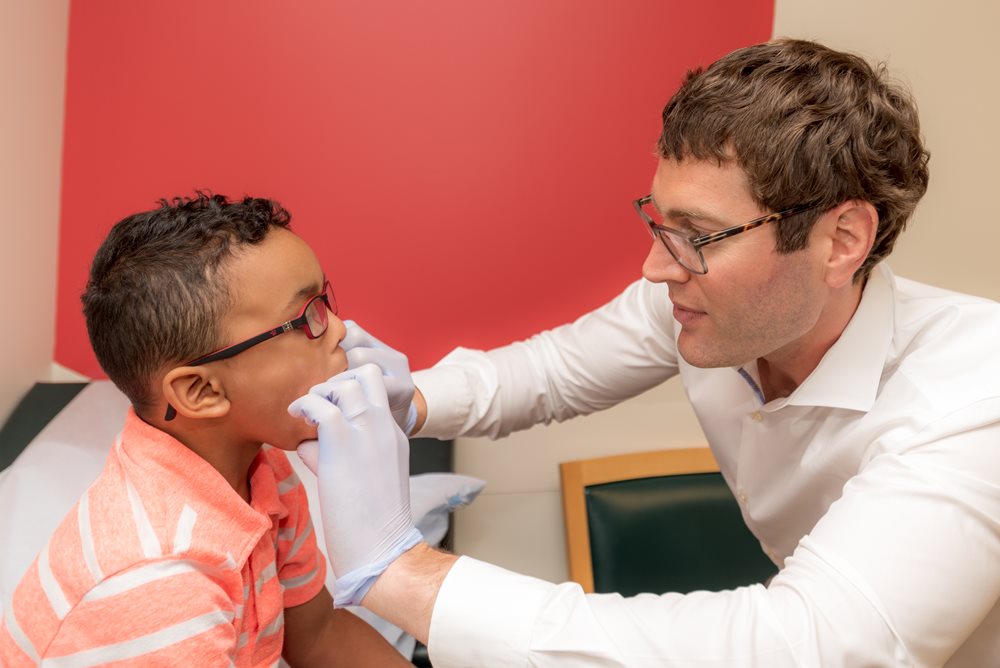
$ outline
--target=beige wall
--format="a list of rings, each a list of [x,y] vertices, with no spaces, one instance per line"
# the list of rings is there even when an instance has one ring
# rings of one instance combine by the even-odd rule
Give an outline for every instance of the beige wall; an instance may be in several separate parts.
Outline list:
[[[996,167],[1000,138],[996,119],[1000,103],[996,72],[1000,59],[995,32],[1000,23],[1000,3],[995,0],[960,0],[948,3],[905,0],[840,0],[777,0],[774,35],[815,38],[834,47],[857,52],[873,60],[887,60],[891,71],[912,87],[920,107],[925,137],[932,154],[930,189],[890,262],[899,275],[1000,300],[1000,216],[995,193],[1000,192],[1000,170]],[[567,577],[557,465],[561,461],[614,453],[689,446],[703,443],[700,431],[677,383],[668,383],[610,411],[560,425],[537,428],[494,443],[481,439],[461,439],[456,446],[457,470],[487,479],[490,483],[478,500],[456,517],[456,550],[516,570],[559,582]]]
[[[56,291],[57,242],[69,0],[0,0],[0,80],[3,100],[0,109],[0,200],[4,203],[0,223],[3,241],[0,247],[0,311],[5,319],[0,334],[0,424],[35,380],[47,380],[51,374],[54,333],[54,303]]]
[[[910,86],[918,102],[926,144],[931,153],[929,189],[889,262],[897,274],[952,289],[1000,300],[1000,210],[996,195],[1000,190],[1000,127],[998,123],[1000,104],[1000,54],[996,32],[1000,24],[1000,3],[995,0],[957,0],[945,3],[922,0],[844,0],[835,3],[818,0],[776,0],[775,35],[818,39],[833,47],[855,52],[873,61],[885,61],[897,78]]]

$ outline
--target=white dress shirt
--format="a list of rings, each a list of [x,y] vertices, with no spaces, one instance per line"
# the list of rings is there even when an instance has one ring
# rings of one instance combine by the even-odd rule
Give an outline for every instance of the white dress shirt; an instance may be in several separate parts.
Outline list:
[[[606,408],[679,374],[725,479],[739,501],[745,521],[780,570],[768,587],[755,585],[724,592],[635,596],[586,594],[574,583],[555,585],[462,557],[446,577],[433,610],[429,646],[434,666],[694,666],[701,668],[809,666],[936,666],[980,668],[1000,665],[1000,307],[988,300],[953,293],[895,277],[884,264],[874,269],[852,321],[807,379],[790,396],[762,403],[755,363],[742,368],[699,369],[684,363],[675,350],[678,331],[665,285],[639,280],[608,304],[573,323],[490,352],[456,349],[432,369],[414,375],[430,409],[420,436],[501,435],[539,423],[560,420]]]

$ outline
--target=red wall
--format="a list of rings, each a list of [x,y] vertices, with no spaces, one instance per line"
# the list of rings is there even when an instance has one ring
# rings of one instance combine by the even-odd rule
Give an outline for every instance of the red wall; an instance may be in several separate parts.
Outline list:
[[[79,301],[93,253],[112,224],[127,214],[152,207],[159,197],[190,194],[196,187],[235,196],[250,194],[276,198],[293,213],[293,228],[314,246],[335,288],[343,316],[357,319],[381,338],[408,353],[415,368],[430,364],[456,345],[490,347],[572,319],[607,300],[638,275],[649,242],[629,203],[649,190],[660,111],[688,67],[707,63],[736,47],[769,39],[774,0],[426,0],[304,1],[73,0],[71,7],[55,361],[89,375],[101,376],[88,344]]]

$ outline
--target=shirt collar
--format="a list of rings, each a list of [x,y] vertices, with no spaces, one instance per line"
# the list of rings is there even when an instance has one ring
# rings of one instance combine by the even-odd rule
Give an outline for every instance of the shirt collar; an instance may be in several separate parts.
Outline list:
[[[893,274],[884,262],[874,268],[867,281],[859,305],[844,331],[813,371],[787,399],[787,405],[810,406],[822,406],[867,412],[874,405],[893,334],[895,290]]]
[[[768,402],[762,409],[773,411],[788,405],[805,406],[820,406],[861,411],[870,411],[876,398],[886,358],[893,335],[895,291],[893,274],[884,262],[874,268],[867,282],[857,309],[841,335],[822,358],[819,364],[791,395]],[[759,381],[755,361],[737,370],[763,401],[758,389]]]
[[[160,506],[160,512],[172,512],[166,507],[180,503],[195,507],[200,518],[218,528],[222,542],[235,545],[244,544],[248,551],[275,522],[288,514],[288,509],[280,500],[279,484],[272,467],[267,464],[269,446],[263,446],[251,464],[248,473],[251,500],[249,506],[214,467],[173,437],[145,422],[130,407],[115,456],[119,458],[144,502]],[[233,554],[239,563],[241,554]]]

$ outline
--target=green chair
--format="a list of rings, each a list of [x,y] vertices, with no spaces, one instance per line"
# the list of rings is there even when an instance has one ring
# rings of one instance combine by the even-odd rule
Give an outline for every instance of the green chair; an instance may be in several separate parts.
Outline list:
[[[628,597],[642,592],[656,593],[724,590],[768,580],[778,569],[764,554],[759,543],[745,526],[737,503],[718,470],[718,466],[707,448],[636,453],[560,464],[570,579],[581,584],[586,592],[608,593],[616,592]]]

